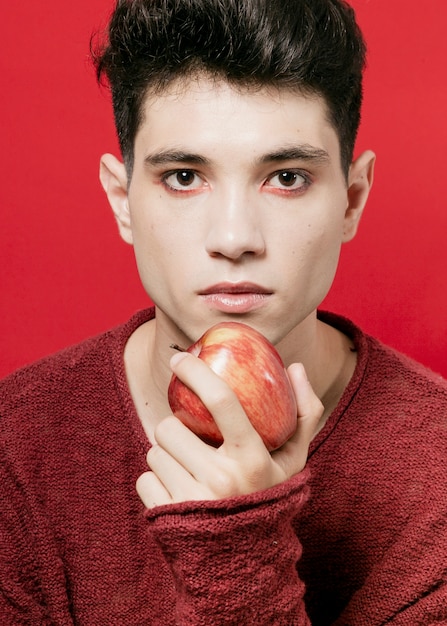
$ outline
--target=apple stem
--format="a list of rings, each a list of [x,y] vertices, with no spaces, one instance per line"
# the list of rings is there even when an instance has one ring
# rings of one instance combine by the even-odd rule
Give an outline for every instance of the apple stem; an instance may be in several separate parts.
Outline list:
[[[185,352],[186,350],[177,344],[170,344],[170,348],[174,349],[181,352]]]

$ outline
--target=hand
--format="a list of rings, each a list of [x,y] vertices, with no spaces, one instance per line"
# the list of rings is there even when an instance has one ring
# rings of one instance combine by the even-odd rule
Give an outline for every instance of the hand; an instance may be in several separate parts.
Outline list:
[[[301,364],[293,364],[287,369],[297,401],[298,412],[296,432],[281,448],[271,453],[267,450],[261,438],[253,427],[241,406],[235,392],[201,360],[186,352],[173,356],[171,366],[175,374],[199,396],[214,418],[223,436],[224,443],[217,449],[204,443],[174,416],[167,417],[155,429],[155,443],[148,452],[147,459],[151,471],[145,473],[137,480],[137,492],[147,508],[178,502],[193,500],[211,500],[246,494],[269,488],[288,479],[305,467],[309,445],[316,433],[318,424],[323,412],[323,406],[311,387]]]

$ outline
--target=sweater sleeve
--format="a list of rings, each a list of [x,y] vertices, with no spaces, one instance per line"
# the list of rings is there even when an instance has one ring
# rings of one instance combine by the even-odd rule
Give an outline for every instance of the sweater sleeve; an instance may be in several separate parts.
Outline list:
[[[301,554],[301,546],[292,526],[292,519],[300,510],[308,495],[307,480],[308,474],[306,470],[285,483],[269,490],[248,496],[212,502],[191,502],[159,507],[145,512],[150,528],[172,572],[176,591],[176,624],[196,626],[255,623],[259,626],[303,626],[309,624],[303,601],[304,585],[298,576],[296,566]]]

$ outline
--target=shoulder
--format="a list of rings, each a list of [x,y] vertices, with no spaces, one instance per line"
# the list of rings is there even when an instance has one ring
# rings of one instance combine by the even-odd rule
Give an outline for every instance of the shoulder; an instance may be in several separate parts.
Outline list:
[[[398,378],[400,384],[410,387],[416,386],[421,392],[428,391],[444,396],[447,391],[447,381],[441,374],[437,373],[406,355],[383,343],[377,339],[366,335],[369,346],[370,358],[370,367],[374,371],[378,365],[378,371],[374,373],[392,384]]]
[[[48,416],[49,407],[53,407],[59,411],[80,402],[87,395],[92,398],[102,385],[113,385],[113,379],[117,369],[115,365],[121,363],[125,344],[132,331],[152,316],[150,311],[141,311],[133,316],[128,322],[43,358],[10,374],[0,382],[0,416],[2,420],[8,415],[30,412],[36,414],[43,411]]]
[[[412,440],[411,447],[415,449],[416,433],[437,448],[447,444],[447,381],[439,374],[364,332],[349,320],[336,315],[323,313],[321,317],[323,321],[334,326],[352,338],[358,355],[356,370],[337,408],[331,418],[329,425],[335,426],[341,419],[345,427],[370,438],[376,435],[380,440],[387,436],[394,439],[394,445]]]
[[[447,381],[440,375],[362,331],[350,322],[336,320],[336,325],[353,338],[358,354],[356,370],[338,406],[312,444],[312,453],[316,452],[313,463],[315,473],[319,472],[337,459],[337,473],[354,478],[352,484],[359,485],[379,501],[387,501],[408,511],[425,497],[434,490],[442,490],[444,502],[447,489],[445,466],[445,452],[447,444]]]
[[[386,402],[391,406],[402,405],[407,415],[415,415],[423,409],[431,411],[435,408],[439,409],[440,417],[447,418],[447,380],[437,373],[406,355],[384,344],[376,338],[366,335],[364,336],[368,345],[368,358],[364,380],[365,390],[381,404]]]
[[[390,389],[394,391],[400,390],[399,397],[411,391],[422,397],[426,395],[433,400],[433,394],[440,399],[444,399],[447,392],[447,380],[437,373],[408,356],[385,344],[378,339],[368,334],[348,319],[332,313],[324,312],[319,312],[319,317],[325,322],[337,328],[353,339],[358,356],[358,366],[354,376],[366,386],[370,383],[379,394]]]

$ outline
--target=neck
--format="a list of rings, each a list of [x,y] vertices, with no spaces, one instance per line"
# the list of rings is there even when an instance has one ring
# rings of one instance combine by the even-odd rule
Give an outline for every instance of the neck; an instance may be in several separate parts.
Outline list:
[[[303,363],[312,388],[323,404],[325,408],[318,430],[322,428],[330,415],[337,405],[354,372],[357,360],[353,343],[348,337],[333,327],[318,320],[315,312],[309,316],[276,346],[280,353],[286,366],[297,361]]]
[[[276,346],[286,366],[294,362],[302,362],[312,387],[322,402],[325,408],[318,430],[322,428],[337,404],[355,369],[356,357],[352,343],[346,336],[334,328],[319,321],[314,313],[307,317],[282,340]],[[131,336],[126,346],[124,357],[127,376],[130,390],[136,409],[149,440],[153,441],[153,435],[156,425],[171,412],[167,399],[167,390],[172,373],[169,367],[169,360],[173,353],[170,332],[163,332],[163,323],[158,326],[156,318],[139,327]]]
[[[164,341],[157,332],[157,324],[156,319],[152,319],[141,326],[131,335],[125,347],[124,356],[125,369],[131,395],[142,424],[148,438],[152,443],[154,439],[154,431],[158,423],[171,413],[167,398],[167,390],[172,373],[169,367],[169,361],[173,351],[168,340]]]

